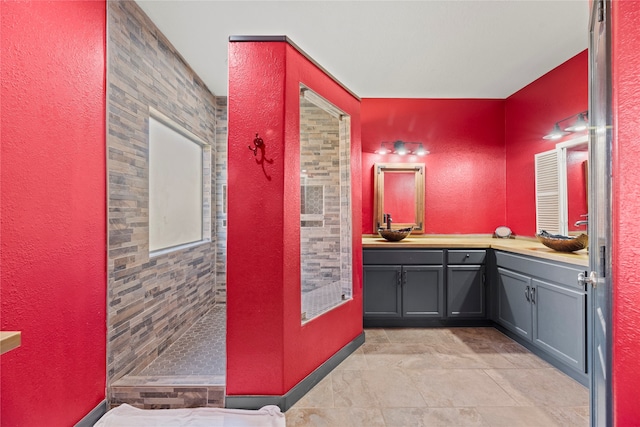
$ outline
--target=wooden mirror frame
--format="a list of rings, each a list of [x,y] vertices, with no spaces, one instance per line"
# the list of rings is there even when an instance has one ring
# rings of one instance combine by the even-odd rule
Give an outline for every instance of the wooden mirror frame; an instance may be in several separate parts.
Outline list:
[[[379,227],[383,224],[384,204],[384,179],[385,173],[414,173],[415,191],[414,197],[415,203],[415,222],[411,223],[393,223],[394,228],[414,227],[412,233],[416,234],[420,234],[424,232],[424,197],[425,175],[425,165],[417,163],[374,163],[374,203],[373,232],[377,233]]]

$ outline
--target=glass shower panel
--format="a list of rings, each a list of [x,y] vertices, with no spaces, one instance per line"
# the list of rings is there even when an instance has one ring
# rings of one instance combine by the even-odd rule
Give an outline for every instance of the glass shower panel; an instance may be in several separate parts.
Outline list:
[[[350,135],[350,119],[346,114],[306,87],[301,85],[300,98],[300,165],[301,201],[300,206],[301,242],[301,278],[302,322],[309,321],[352,297],[351,222]]]

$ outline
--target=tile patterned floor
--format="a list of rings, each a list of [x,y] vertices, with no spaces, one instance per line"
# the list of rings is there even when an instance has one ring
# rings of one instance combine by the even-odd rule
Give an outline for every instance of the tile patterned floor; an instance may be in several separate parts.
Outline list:
[[[165,376],[169,375],[176,376],[184,375],[188,376],[199,375],[209,376],[226,374],[226,305],[218,304],[202,317],[176,341],[138,375],[143,376]]]
[[[126,375],[109,386],[110,406],[114,407],[124,403],[145,409],[163,409],[193,407],[224,407],[225,401],[226,366],[226,306],[220,303],[201,318],[155,360],[137,375]]]
[[[588,390],[501,333],[493,328],[423,328],[399,329],[365,329],[366,342],[290,409],[286,413],[288,427],[313,426],[343,427],[493,426],[526,427],[589,426]],[[219,305],[203,317],[155,361],[137,376],[124,378],[112,387],[113,403],[129,403],[139,407],[154,408],[224,405],[224,387],[213,388],[210,384],[225,384],[225,305]]]
[[[366,329],[366,343],[348,358],[291,408],[286,413],[287,427],[310,426],[365,426],[369,427],[416,426],[505,426],[516,427],[589,426],[588,389],[551,366],[493,328],[447,328],[417,329]]]
[[[302,305],[303,320],[310,320],[344,302],[342,296],[344,292],[340,283],[336,281],[314,289],[306,290],[301,293]]]

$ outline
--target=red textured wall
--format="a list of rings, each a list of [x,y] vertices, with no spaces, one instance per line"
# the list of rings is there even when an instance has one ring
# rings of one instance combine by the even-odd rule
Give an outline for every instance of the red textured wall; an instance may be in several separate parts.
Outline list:
[[[1,356],[1,426],[69,426],[75,424],[105,398],[106,319],[105,114],[105,45],[106,9],[104,1],[4,2],[0,3],[1,27],[1,183],[1,330],[22,330],[22,346]]]
[[[613,306],[612,321],[613,343],[613,373],[614,421],[617,426],[640,426],[640,410],[638,388],[640,381],[640,364],[638,360],[640,353],[640,282],[638,273],[639,245],[631,243],[629,237],[640,234],[640,2],[624,1],[613,1],[612,6],[612,18],[613,126],[613,216],[611,222],[613,237]]]
[[[360,134],[359,101],[350,95],[294,49],[285,42],[240,42],[229,44],[228,142],[228,172],[227,321],[227,395],[282,395],[362,332],[362,283],[360,175]],[[301,326],[300,255],[300,223],[299,82],[305,84],[351,116],[352,207],[353,215],[353,299],[329,312]],[[265,143],[265,156],[271,163],[258,164],[261,154],[256,157],[247,149],[258,132]]]
[[[504,137],[504,100],[463,99],[371,99],[362,100],[362,168],[363,232],[370,235],[373,231],[373,164],[380,162],[405,162],[426,163],[425,206],[425,233],[451,234],[460,233],[492,233],[496,227],[505,223],[505,160]],[[422,142],[430,154],[424,157],[413,156],[381,155],[375,153],[382,141],[391,142],[396,140]]]
[[[558,141],[543,140],[542,137],[552,129],[555,122],[588,109],[588,54],[585,50],[523,88],[506,99],[505,111],[506,181],[506,222],[515,234],[532,236],[536,233],[535,208],[535,181],[534,154],[553,149]]]

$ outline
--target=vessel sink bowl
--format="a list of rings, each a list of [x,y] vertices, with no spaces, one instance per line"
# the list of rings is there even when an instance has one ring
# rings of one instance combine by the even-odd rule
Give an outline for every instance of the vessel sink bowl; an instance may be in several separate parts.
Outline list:
[[[411,232],[413,228],[393,229],[389,229],[380,228],[378,231],[379,235],[388,241],[396,242],[400,241],[407,237]]]
[[[537,234],[536,236],[542,244],[556,251],[563,252],[572,252],[584,249],[588,246],[588,237],[585,233],[575,237],[566,237],[556,238]]]

